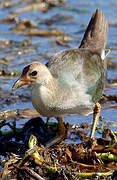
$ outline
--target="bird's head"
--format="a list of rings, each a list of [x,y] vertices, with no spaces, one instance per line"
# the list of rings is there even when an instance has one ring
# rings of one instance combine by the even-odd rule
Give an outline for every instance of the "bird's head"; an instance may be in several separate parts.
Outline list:
[[[13,89],[19,88],[25,85],[31,85],[29,84],[33,85],[38,84],[40,85],[48,81],[52,76],[50,72],[47,67],[43,64],[39,62],[34,62],[30,64],[25,67],[24,68],[20,77],[19,78],[14,84],[12,88]]]

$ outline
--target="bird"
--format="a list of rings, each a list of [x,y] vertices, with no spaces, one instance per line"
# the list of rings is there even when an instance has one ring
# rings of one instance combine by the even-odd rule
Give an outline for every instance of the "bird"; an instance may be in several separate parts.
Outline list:
[[[32,85],[32,103],[35,109],[44,117],[55,117],[58,121],[58,138],[62,138],[64,135],[64,131],[65,131],[62,119],[64,117],[72,114],[76,114],[87,115],[93,113],[93,123],[91,132],[90,137],[93,138],[97,122],[99,118],[101,106],[98,102],[102,95],[104,89],[105,79],[105,60],[109,52],[105,49],[107,41],[108,35],[108,22],[104,15],[100,9],[96,9],[95,13],[92,16],[80,45],[79,48],[76,48],[64,50],[57,53],[51,57],[47,64],[42,63],[37,61],[30,64],[25,67],[24,68],[21,75],[18,79],[14,84],[12,88],[13,89],[19,88],[25,85]]]

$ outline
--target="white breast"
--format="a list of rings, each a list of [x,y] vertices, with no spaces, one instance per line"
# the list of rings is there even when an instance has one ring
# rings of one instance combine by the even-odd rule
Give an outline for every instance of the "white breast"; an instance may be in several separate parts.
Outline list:
[[[76,91],[74,91],[79,93],[70,93],[70,91],[67,92],[67,89],[64,93],[64,94],[57,96],[58,95],[46,87],[44,86],[36,86],[38,87],[34,87],[32,93],[32,103],[34,107],[39,113],[40,114],[45,117],[57,117],[64,116],[70,114],[87,114],[92,111],[93,104],[90,98],[91,98],[90,95],[86,94],[83,90],[83,88],[79,87],[81,89],[76,89]],[[81,99],[80,100],[80,95],[83,98]]]
[[[32,91],[32,103],[34,107],[39,113],[40,114],[45,117],[52,117],[53,115],[53,113],[51,111],[51,104],[53,100],[53,92],[51,91],[46,87],[42,85],[40,86],[34,87]]]

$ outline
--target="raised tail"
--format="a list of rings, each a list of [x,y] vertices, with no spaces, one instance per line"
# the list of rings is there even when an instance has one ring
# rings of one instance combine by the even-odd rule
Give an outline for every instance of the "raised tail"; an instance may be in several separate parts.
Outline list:
[[[79,48],[83,48],[93,50],[99,50],[102,55],[102,52],[105,48],[107,42],[108,34],[108,24],[107,20],[104,15],[100,9],[96,9],[96,11],[93,15],[85,32],[84,36],[80,45]],[[105,55],[106,57],[106,54]]]

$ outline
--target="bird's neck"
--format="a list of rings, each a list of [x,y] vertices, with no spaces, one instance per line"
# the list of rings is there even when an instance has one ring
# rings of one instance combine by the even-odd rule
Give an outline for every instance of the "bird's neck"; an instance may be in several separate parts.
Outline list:
[[[43,75],[43,79],[42,77],[40,82],[39,80],[39,84],[38,82],[33,85],[33,88],[40,89],[44,88],[47,89],[49,90],[47,91],[52,91],[52,92],[57,90],[59,87],[60,86],[57,80],[58,79],[56,79],[50,74],[49,73],[48,77],[47,74]]]

